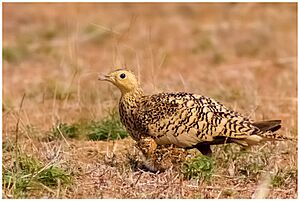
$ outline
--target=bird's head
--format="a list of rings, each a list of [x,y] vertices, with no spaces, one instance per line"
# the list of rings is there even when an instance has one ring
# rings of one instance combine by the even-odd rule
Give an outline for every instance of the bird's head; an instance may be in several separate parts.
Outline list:
[[[99,75],[99,80],[104,81],[108,81],[110,82],[119,88],[122,94],[129,93],[127,92],[132,92],[140,88],[139,82],[138,81],[134,74],[130,71],[123,69],[119,70],[116,70],[106,75]]]

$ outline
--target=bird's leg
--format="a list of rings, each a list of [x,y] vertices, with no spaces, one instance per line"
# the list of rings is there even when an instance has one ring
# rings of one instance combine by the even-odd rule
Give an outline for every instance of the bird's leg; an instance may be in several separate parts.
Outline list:
[[[142,151],[143,157],[143,162],[146,168],[151,171],[155,172],[160,171],[162,171],[162,169],[158,163],[156,154],[157,146],[155,140],[149,137],[144,137],[146,138],[141,138],[141,139],[137,141],[137,148]]]
[[[202,154],[202,155],[211,156],[212,154],[212,152],[209,144],[199,144],[195,146]]]

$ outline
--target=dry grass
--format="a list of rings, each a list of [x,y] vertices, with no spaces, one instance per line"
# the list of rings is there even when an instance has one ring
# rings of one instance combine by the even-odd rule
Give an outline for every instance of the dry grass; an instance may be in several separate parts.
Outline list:
[[[164,91],[188,91],[212,97],[228,106],[257,120],[270,119],[283,119],[282,135],[297,137],[297,3],[277,4],[262,3],[194,4],[127,4],[73,3],[61,4],[37,4],[3,3],[3,107],[2,111],[3,123],[3,173],[10,173],[10,180],[5,174],[1,177],[11,183],[3,185],[3,198],[204,198],[249,198],[256,197],[279,198],[297,198],[297,142],[278,142],[263,144],[244,151],[237,145],[217,146],[213,147],[212,170],[207,177],[201,177],[188,180],[184,174],[174,168],[162,173],[151,173],[138,168],[139,156],[130,138],[118,140],[92,141],[88,140],[87,133],[72,129],[72,125],[82,125],[82,123],[101,122],[118,103],[119,92],[111,85],[97,81],[97,72],[107,72],[117,67],[124,66],[138,73],[146,93],[153,93]],[[31,178],[24,188],[16,188],[20,178]],[[61,123],[66,126],[63,134],[58,129],[55,138],[52,131]],[[31,168],[26,169],[21,161],[25,158]],[[40,176],[45,178],[43,173],[48,170],[46,180],[39,180]],[[21,109],[20,103],[24,94],[26,94]],[[67,136],[72,132],[78,137]]]

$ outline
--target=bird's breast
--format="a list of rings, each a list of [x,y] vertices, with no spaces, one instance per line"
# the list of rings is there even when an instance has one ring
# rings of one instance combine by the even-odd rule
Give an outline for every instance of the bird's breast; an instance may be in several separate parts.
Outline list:
[[[136,107],[133,105],[128,104],[124,101],[120,101],[119,107],[120,119],[122,124],[123,124],[127,131],[134,140],[139,139],[141,134],[140,134],[138,126],[138,124],[135,119],[136,119],[134,115],[134,111]]]

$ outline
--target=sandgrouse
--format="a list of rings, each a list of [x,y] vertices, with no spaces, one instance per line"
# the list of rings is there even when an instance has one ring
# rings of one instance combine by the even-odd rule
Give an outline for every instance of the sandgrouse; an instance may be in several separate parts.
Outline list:
[[[150,95],[145,95],[136,77],[131,71],[120,69],[112,72],[107,75],[100,75],[98,79],[111,82],[121,90],[121,97],[119,103],[119,111],[121,121],[132,138],[137,141],[143,153],[149,156],[154,153],[158,145],[170,145],[186,149],[193,148],[197,148],[203,155],[211,155],[210,145],[229,143],[236,143],[243,146],[248,146],[271,140],[283,140],[288,138],[273,132],[281,128],[281,120],[272,120],[255,122],[228,108],[213,99],[200,95],[185,92],[167,93],[161,93]]]

